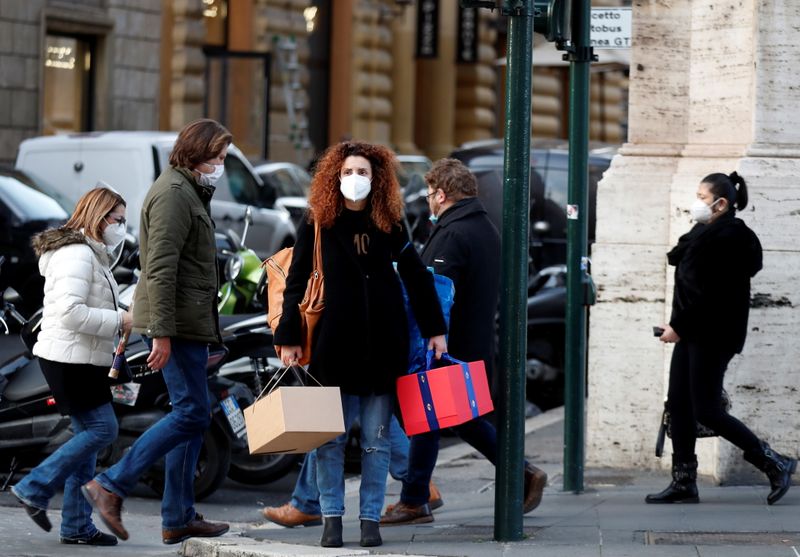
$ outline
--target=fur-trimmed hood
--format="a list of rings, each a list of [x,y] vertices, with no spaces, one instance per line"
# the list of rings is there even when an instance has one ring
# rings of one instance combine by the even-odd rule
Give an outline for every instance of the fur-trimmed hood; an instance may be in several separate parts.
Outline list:
[[[40,257],[46,252],[55,250],[68,245],[80,243],[87,244],[87,237],[82,232],[64,227],[60,227],[46,230],[32,237],[31,244],[37,256]]]

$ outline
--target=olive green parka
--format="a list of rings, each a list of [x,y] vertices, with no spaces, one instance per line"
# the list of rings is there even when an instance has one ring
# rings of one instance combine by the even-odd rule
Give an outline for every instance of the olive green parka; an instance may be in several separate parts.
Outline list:
[[[168,167],[155,181],[144,200],[140,217],[140,252],[141,274],[134,297],[133,314],[133,331],[152,338],[171,337],[204,342],[220,342],[217,307],[218,281],[214,227],[210,214],[210,204],[213,188],[199,186],[188,169]]]

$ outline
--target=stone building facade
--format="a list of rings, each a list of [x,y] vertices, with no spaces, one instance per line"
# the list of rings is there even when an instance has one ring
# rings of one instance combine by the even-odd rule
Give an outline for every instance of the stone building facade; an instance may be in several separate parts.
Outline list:
[[[3,0],[0,4],[0,161],[12,162],[21,139],[42,134],[103,130],[175,130],[192,120],[206,115],[223,121],[235,135],[237,143],[253,159],[264,156],[306,164],[318,151],[346,136],[388,144],[401,153],[423,153],[433,158],[444,156],[463,142],[502,136],[504,81],[505,18],[488,10],[461,10],[457,0],[92,0]],[[532,134],[536,137],[566,137],[567,67],[535,67]],[[596,73],[592,131],[594,138],[618,143],[624,135],[626,68],[606,68]],[[429,53],[420,46],[425,39],[436,44]],[[624,0],[603,0],[597,5],[619,5]],[[422,12],[431,8],[434,16],[425,23]]]
[[[795,36],[800,23],[800,5],[791,0],[644,0],[634,2],[634,33],[631,60],[629,138],[599,185],[596,243],[593,248],[593,271],[599,287],[598,304],[591,309],[587,450],[588,464],[606,466],[667,467],[670,459],[655,459],[653,449],[666,390],[671,349],[652,338],[651,327],[669,320],[674,268],[666,266],[665,253],[691,225],[688,210],[700,179],[711,172],[736,170],[749,181],[750,205],[739,215],[759,236],[764,249],[764,268],[753,280],[749,332],[743,354],[733,359],[726,374],[726,387],[732,398],[732,412],[778,450],[797,456],[800,371],[800,346],[797,342],[800,297],[794,282],[800,270],[799,212],[800,207],[800,87],[800,46]],[[740,450],[714,437],[698,441],[700,471],[727,482],[764,477],[741,459]]]
[[[13,162],[18,144],[25,138],[56,130],[60,123],[48,121],[43,115],[53,115],[58,120],[60,101],[69,95],[75,96],[74,102],[81,104],[79,127],[93,129],[153,129],[157,127],[158,103],[159,56],[161,0],[74,0],[69,2],[49,0],[10,0],[0,2],[0,160]],[[70,71],[91,73],[92,85],[67,87],[56,79],[56,85],[49,90],[45,85],[50,72]],[[73,46],[59,46],[59,44],[77,44],[82,56],[77,56]]]

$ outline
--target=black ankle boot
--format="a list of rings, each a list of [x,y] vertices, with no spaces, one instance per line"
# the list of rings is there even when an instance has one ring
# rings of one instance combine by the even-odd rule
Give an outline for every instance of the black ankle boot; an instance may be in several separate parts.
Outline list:
[[[771,487],[771,491],[767,498],[768,505],[772,505],[782,498],[791,486],[791,475],[795,472],[797,465],[797,460],[782,455],[771,449],[768,444],[762,441],[760,450],[752,452],[748,451],[743,454],[746,461],[754,465],[760,470],[766,474],[770,482]]]
[[[382,545],[382,539],[379,530],[379,523],[375,521],[365,520],[361,520],[361,535],[360,546],[365,547],[373,547]]]
[[[694,455],[692,461],[679,462],[673,454],[672,476],[673,480],[667,488],[659,493],[646,495],[646,503],[653,504],[688,503],[699,503],[699,499],[696,481],[697,460]]]
[[[335,516],[333,517],[324,517],[324,527],[322,537],[320,543],[322,547],[343,547],[342,530],[342,516]]]

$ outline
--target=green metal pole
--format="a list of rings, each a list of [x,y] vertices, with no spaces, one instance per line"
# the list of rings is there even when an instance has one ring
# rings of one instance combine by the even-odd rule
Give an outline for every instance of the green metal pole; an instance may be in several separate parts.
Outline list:
[[[504,137],[504,181],[502,247],[502,277],[500,319],[500,345],[501,395],[498,406],[498,461],[496,469],[496,484],[494,536],[497,541],[517,541],[522,539],[525,376],[526,348],[529,205],[531,84],[533,33],[533,0],[507,0],[505,11],[509,17],[508,29],[505,130]]]
[[[590,64],[593,57],[590,45],[590,24],[591,8],[589,0],[572,0],[572,47],[568,56],[570,64],[569,117],[569,172],[567,246],[567,303],[565,351],[565,420],[564,443],[564,490],[578,493],[584,490],[584,470],[585,420],[584,416],[586,361],[586,332],[587,314],[584,287],[588,238],[588,157]]]

